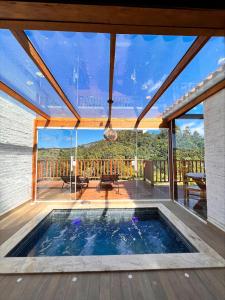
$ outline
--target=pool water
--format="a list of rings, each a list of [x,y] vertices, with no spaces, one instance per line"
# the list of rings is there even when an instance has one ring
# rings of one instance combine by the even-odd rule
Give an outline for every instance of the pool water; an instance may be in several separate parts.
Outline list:
[[[13,249],[7,256],[15,256],[19,257],[34,256],[76,256],[99,255],[122,255],[139,254],[162,253],[182,253],[197,252],[194,248],[162,214],[157,208],[139,208],[137,209],[103,209],[81,210],[54,210]]]

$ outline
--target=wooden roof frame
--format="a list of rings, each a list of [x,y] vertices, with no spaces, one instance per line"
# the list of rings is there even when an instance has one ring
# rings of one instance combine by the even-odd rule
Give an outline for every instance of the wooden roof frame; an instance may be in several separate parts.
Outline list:
[[[146,106],[137,119],[137,120],[135,125],[136,129],[141,121],[151,108],[159,99],[174,81],[190,62],[202,48],[207,42],[210,38],[205,36],[201,36],[196,38],[196,39],[192,44],[184,55],[169,75],[165,80],[158,90]]]
[[[16,91],[12,89],[7,85],[1,81],[0,82],[0,90],[1,90],[7,94],[14,99],[15,99],[19,102],[24,105],[31,110],[37,114],[41,116],[48,121],[50,120],[50,116],[47,114],[42,110],[19,94]]]
[[[113,86],[114,72],[115,58],[116,40],[116,34],[110,34],[110,62],[109,79],[109,94],[108,105],[109,103],[108,110],[108,120],[106,124],[106,127],[110,127],[111,125],[112,112],[113,96]]]
[[[225,79],[222,80],[214,85],[185,105],[181,107],[177,110],[172,113],[167,117],[163,119],[165,123],[166,122],[167,123],[175,119],[176,118],[178,118],[208,98],[212,96],[221,90],[225,88]],[[188,118],[188,116],[187,116],[184,118]]]
[[[23,30],[27,29],[46,30],[53,30],[93,32],[105,32],[111,34],[110,51],[109,101],[109,111],[108,120],[105,124],[106,127],[111,124],[113,82],[115,52],[116,34],[123,33],[149,34],[198,35],[198,37],[193,43],[189,49],[139,116],[134,127],[140,126],[140,122],[144,122],[143,118],[152,106],[166,90],[198,52],[205,44],[211,36],[218,36],[225,35],[225,10],[221,9],[217,9],[175,8],[125,7],[121,6],[72,4],[65,3],[42,3],[23,1],[24,2],[4,1],[0,1],[0,27],[10,29],[18,41],[38,67],[66,105],[78,120],[78,124],[82,119],[63,91],[30,41]],[[17,98],[21,99],[21,95],[13,91],[17,94]],[[37,112],[37,107],[33,107],[33,111]],[[43,111],[41,115],[45,114],[45,118],[48,117]],[[29,105],[31,109],[31,102]]]
[[[24,32],[19,30],[11,30],[12,33],[22,47],[28,55],[36,65],[45,77],[64,103],[67,107],[78,120],[79,122],[81,118],[79,114],[69,100],[56,80],[52,74],[43,60],[40,56],[37,51]]]
[[[35,120],[37,120],[37,127],[60,128],[83,128],[88,129],[86,128],[99,129],[105,129],[107,126],[108,118],[81,118],[80,123],[74,118],[50,118],[50,120],[46,120],[43,118],[39,117]],[[152,118],[150,119],[144,119],[140,125],[139,129],[149,129],[168,128],[168,123],[164,122],[162,118]],[[120,128],[127,129],[133,129],[137,118],[122,118],[124,119],[116,118],[111,118],[111,126],[116,129]]]
[[[225,16],[225,9],[193,8],[184,8],[142,7],[115,5],[96,5],[65,3],[52,3],[51,1],[31,2],[27,0],[22,1],[8,1],[0,0],[0,27],[4,28],[25,30],[25,29],[48,30],[53,30],[91,32],[119,33],[150,34],[195,35],[210,35],[219,36],[224,35],[225,26],[224,22]]]

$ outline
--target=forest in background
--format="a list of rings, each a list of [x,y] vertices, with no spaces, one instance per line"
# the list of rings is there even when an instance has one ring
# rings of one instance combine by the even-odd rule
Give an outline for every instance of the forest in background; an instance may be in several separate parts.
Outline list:
[[[167,130],[161,128],[157,133],[149,132],[137,131],[137,135],[135,131],[127,130],[118,131],[118,139],[114,142],[109,142],[104,139],[96,142],[78,146],[77,151],[77,155],[78,159],[133,159],[137,155],[138,159],[153,160],[166,160],[168,157],[168,135]],[[200,135],[197,131],[192,132],[188,126],[182,132],[178,126],[176,129],[176,158],[179,160],[204,160],[204,137]],[[38,149],[38,159],[43,160],[47,159],[54,160],[70,159],[70,155],[75,156],[75,149],[61,148],[46,148],[44,149]]]

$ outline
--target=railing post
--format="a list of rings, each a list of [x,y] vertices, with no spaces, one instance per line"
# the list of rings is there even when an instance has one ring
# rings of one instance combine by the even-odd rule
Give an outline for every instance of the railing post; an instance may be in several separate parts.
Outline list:
[[[168,139],[169,143],[168,152],[169,174],[170,192],[170,196],[172,200],[178,199],[177,198],[178,195],[177,190],[177,179],[176,164],[175,145],[175,121],[173,120],[169,122]]]

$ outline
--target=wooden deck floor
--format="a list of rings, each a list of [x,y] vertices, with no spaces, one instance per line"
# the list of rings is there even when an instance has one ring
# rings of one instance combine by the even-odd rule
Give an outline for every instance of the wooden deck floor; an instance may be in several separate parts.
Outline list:
[[[122,299],[137,300],[160,300],[169,299],[174,300],[178,299],[191,300],[199,299],[206,300],[214,299],[223,300],[225,293],[225,269],[201,269],[197,270],[162,271],[124,272],[70,274],[20,275],[22,276],[14,275],[0,276],[0,300],[22,299],[61,300],[65,299],[90,300],[94,300],[98,299],[105,300],[118,300]],[[225,234],[213,226],[208,224],[203,223],[173,202],[163,202],[167,207],[221,255],[225,258]],[[29,220],[49,204],[43,203],[32,204],[28,203],[22,207],[17,209],[7,216],[0,219],[0,244],[6,240]]]
[[[115,199],[169,199],[169,185],[155,185],[153,188],[150,183],[142,180],[136,180],[119,181],[119,191],[117,185],[114,185],[113,188],[108,188],[100,189],[99,180],[91,180],[87,188],[83,189],[83,191],[76,191],[76,196],[74,191],[71,192],[69,185],[62,188],[62,181],[42,181],[38,183],[37,192],[37,200],[72,200],[76,199],[85,200],[92,200],[96,199],[100,200]]]

